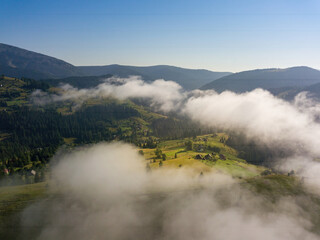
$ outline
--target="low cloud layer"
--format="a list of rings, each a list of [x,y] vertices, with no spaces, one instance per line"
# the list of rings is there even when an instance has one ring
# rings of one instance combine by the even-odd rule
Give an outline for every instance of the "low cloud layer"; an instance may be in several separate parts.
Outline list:
[[[67,154],[58,154],[54,159],[56,163],[52,171],[52,182],[49,189],[54,193],[53,197],[44,201],[34,204],[24,211],[22,218],[22,223],[26,230],[24,236],[34,235],[34,239],[80,239],[175,239],[180,240],[203,239],[232,240],[241,239],[254,240],[258,239],[289,240],[314,240],[320,237],[312,232],[313,225],[309,216],[290,196],[273,203],[254,194],[242,187],[234,180],[227,176],[214,173],[206,173],[202,178],[191,169],[178,168],[173,171],[167,168],[147,172],[145,168],[145,161],[132,146],[120,143],[102,143],[94,146],[79,149]]]
[[[227,91],[220,94],[214,93],[208,93],[198,97],[192,97],[188,99],[182,111],[192,119],[204,125],[242,133],[249,139],[253,139],[256,143],[274,150],[278,150],[285,154],[285,158],[276,157],[272,161],[278,169],[285,171],[293,170],[311,186],[315,187],[315,191],[319,193],[320,187],[320,178],[318,173],[320,169],[320,163],[318,160],[320,157],[320,125],[318,121],[319,111],[319,103],[308,97],[306,93],[302,93],[297,95],[293,103],[285,101],[274,96],[267,91],[259,89],[250,92],[239,94]]]
[[[320,125],[314,121],[313,117],[312,110],[308,105],[302,108],[301,105],[297,108],[295,105],[273,96],[267,91],[260,89],[241,94],[226,91],[220,94],[213,93],[198,97],[191,97],[185,105],[184,112],[192,119],[208,126],[216,126],[224,129],[240,131],[248,136],[261,142],[273,146],[277,146],[281,145],[289,147],[294,151],[305,151],[311,154],[320,155],[320,150],[318,146],[320,143]]]
[[[33,102],[38,105],[42,105],[57,102],[67,101],[68,100],[80,104],[84,101],[95,97],[104,98],[113,97],[122,100],[130,98],[143,98],[150,99],[152,103],[152,106],[157,107],[161,110],[166,112],[171,110],[175,107],[177,103],[181,102],[183,98],[182,87],[175,82],[162,80],[162,79],[154,81],[150,83],[145,82],[138,77],[131,77],[126,79],[120,78],[114,78],[106,79],[104,83],[102,83],[96,87],[88,89],[77,89],[67,84],[62,86],[63,91],[59,94],[49,94],[40,90],[33,92],[32,97]]]
[[[320,104],[308,96],[305,92],[298,94],[293,102],[288,102],[274,96],[266,90],[258,89],[240,94],[227,91],[220,94],[213,91],[204,91],[196,90],[189,92],[185,91],[176,83],[171,81],[157,80],[153,82],[144,82],[138,76],[125,79],[116,78],[108,79],[103,83],[92,89],[78,89],[65,85],[61,94],[49,94],[39,91],[34,92],[32,96],[35,103],[40,104],[70,100],[81,104],[85,100],[94,97],[113,97],[118,99],[141,98],[150,100],[152,106],[158,110],[166,112],[173,111],[186,116],[203,125],[242,133],[249,139],[253,139],[259,144],[267,146],[271,149],[279,149],[286,152],[287,159],[276,162],[280,167],[286,170],[296,169],[301,175],[309,178],[310,167],[318,166],[318,162],[313,160],[320,158],[320,126],[319,122]],[[315,181],[320,183],[320,178]]]

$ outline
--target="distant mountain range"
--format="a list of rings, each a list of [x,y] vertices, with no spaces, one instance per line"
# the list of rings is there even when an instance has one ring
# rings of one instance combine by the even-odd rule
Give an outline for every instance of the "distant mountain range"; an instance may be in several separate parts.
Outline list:
[[[126,66],[118,65],[94,66],[88,66],[78,67],[61,60],[48,56],[5,44],[0,44],[0,74],[2,74],[13,77],[24,77],[36,79],[55,79],[71,77],[97,76],[106,75],[112,75],[122,77],[127,77],[131,75],[138,75],[147,81],[151,81],[162,78],[166,80],[171,80],[177,82],[183,87],[188,90],[198,88],[205,84],[217,79],[232,74],[229,72],[216,72],[205,70],[198,70],[188,69],[164,65],[145,67]]]
[[[200,88],[204,90],[209,89],[213,89],[218,92],[222,92],[228,90],[239,93],[243,92],[250,91],[257,88],[270,89],[274,90],[284,88],[300,88],[309,86],[316,83],[320,83],[320,71],[307,67],[291,67],[293,68],[279,69],[267,69],[247,71],[237,73],[227,76],[221,78],[205,85]]]
[[[152,81],[158,79],[162,79],[175,81],[187,90],[199,88],[205,84],[220,78],[231,74],[231,72],[213,72],[208,70],[200,69],[189,69],[171,66],[165,65],[161,65],[145,67],[128,66],[118,65],[108,65],[106,66],[84,66],[79,68],[83,73],[89,76],[102,75],[109,74],[116,75],[120,77],[127,77],[131,75],[137,75],[141,76],[144,80]]]
[[[231,72],[215,72],[202,69],[189,69],[165,65],[161,65],[144,67],[118,65],[94,66],[75,66],[64,61],[48,56],[8,45],[4,44],[0,44],[0,73],[12,77],[24,77],[36,79],[45,79],[53,84],[60,82],[70,83],[76,86],[83,87],[92,86],[98,83],[107,76],[111,76],[128,77],[132,75],[136,75],[140,76],[146,81],[153,81],[157,79],[162,79],[174,81],[181,85],[185,90],[190,90],[199,88],[204,90],[213,89],[218,92],[222,92],[228,90],[239,93],[249,91],[258,88],[267,89],[276,95],[287,99],[291,99],[299,92],[304,90],[309,91],[320,97],[320,71],[307,67],[295,67],[283,69],[261,69],[241,72],[232,74]]]

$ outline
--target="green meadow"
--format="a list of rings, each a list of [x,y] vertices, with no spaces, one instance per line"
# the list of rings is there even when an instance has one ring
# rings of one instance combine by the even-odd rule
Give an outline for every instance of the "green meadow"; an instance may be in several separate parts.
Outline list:
[[[141,149],[147,162],[152,169],[156,169],[160,167],[181,168],[179,167],[192,168],[199,173],[203,173],[212,171],[219,172],[231,175],[232,177],[243,178],[258,176],[267,169],[265,167],[253,165],[248,163],[243,159],[237,157],[237,151],[223,143],[221,139],[226,139],[227,135],[223,133],[217,133],[219,134],[214,134],[198,136],[195,138],[187,138],[179,140],[170,140],[162,142],[157,146],[165,156],[165,160],[156,156],[156,149]],[[214,153],[212,160],[198,159],[195,156],[200,155],[203,157],[209,154],[213,155],[213,151],[209,149],[219,149],[219,153]],[[193,146],[192,149],[187,149],[186,144],[187,141],[191,141]],[[223,155],[226,159],[221,159],[219,155]],[[202,149],[197,149],[202,145]]]

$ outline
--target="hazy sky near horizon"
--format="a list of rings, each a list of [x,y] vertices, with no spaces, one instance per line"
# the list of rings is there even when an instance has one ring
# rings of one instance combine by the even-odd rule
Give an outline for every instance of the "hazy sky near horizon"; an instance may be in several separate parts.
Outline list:
[[[202,68],[219,71],[239,71],[260,68],[300,66],[304,65],[320,69],[320,0],[270,0],[266,1],[248,0],[199,0],[195,1],[181,0],[119,0],[115,1],[79,0],[1,0],[0,15],[0,42],[38,52],[62,59],[75,65],[94,65],[119,64],[145,66],[150,65],[165,64],[191,68]]]

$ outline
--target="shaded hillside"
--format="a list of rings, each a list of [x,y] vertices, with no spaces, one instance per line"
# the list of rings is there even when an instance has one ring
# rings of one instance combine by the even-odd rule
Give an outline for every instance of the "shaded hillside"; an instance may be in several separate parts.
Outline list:
[[[228,72],[214,72],[206,70],[200,69],[188,69],[171,66],[163,65],[152,66],[146,67],[124,66],[120,65],[108,65],[104,66],[82,66],[78,68],[86,75],[93,76],[99,75],[110,74],[115,75],[121,77],[127,77],[131,75],[137,75],[141,76],[144,80],[148,81],[152,81],[158,79],[172,80],[176,82],[186,89],[195,89],[200,87],[207,83],[217,79],[232,74]]]
[[[16,47],[0,43],[0,74],[2,74],[13,77],[24,77],[36,79],[51,78],[61,78],[71,76],[78,76],[83,74],[76,67],[64,61],[48,56]]]
[[[288,87],[278,88],[268,89],[272,94],[276,96],[284,99],[289,101],[293,100],[298,93],[307,91],[310,94],[307,96],[315,98],[320,99],[320,83],[316,83],[305,87]]]
[[[219,92],[223,91],[228,90],[236,92],[241,92],[250,91],[257,88],[269,89],[273,88],[294,87],[304,87],[316,83],[320,82],[320,71],[307,67],[291,67],[293,68],[281,69],[267,69],[247,71],[242,72],[234,74],[221,78],[206,85],[205,85],[200,89],[213,89]]]
[[[273,94],[273,95],[283,99],[286,100],[290,101],[294,99],[294,98],[298,93],[302,91],[303,88],[301,87],[282,87],[280,88],[274,88],[268,89],[269,92]]]
[[[320,83],[316,83],[316,84],[311,85],[302,89],[302,91],[306,91],[312,94],[312,96],[320,99]]]

